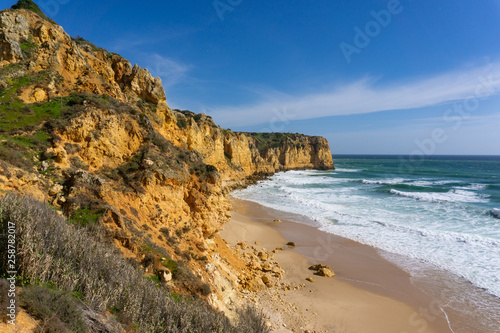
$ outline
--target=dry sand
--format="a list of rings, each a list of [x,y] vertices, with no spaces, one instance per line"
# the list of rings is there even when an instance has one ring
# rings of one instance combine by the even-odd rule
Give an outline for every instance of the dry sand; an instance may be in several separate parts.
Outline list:
[[[275,253],[276,260],[286,272],[283,282],[297,287],[288,291],[278,288],[272,288],[256,293],[248,293],[246,297],[256,302],[268,317],[274,332],[314,332],[405,333],[414,333],[451,332],[443,313],[436,313],[431,298],[422,293],[411,285],[408,274],[379,256],[374,249],[340,237],[336,237],[322,232],[313,227],[286,221],[274,223],[274,216],[261,206],[250,202],[234,199],[232,218],[220,235],[231,245],[244,241],[250,245],[259,242],[257,247],[271,250],[281,247],[285,250]],[[329,264],[337,274],[332,278],[316,276],[308,267],[317,263]],[[285,244],[289,241],[294,241],[298,247],[290,250]],[[309,277],[313,278],[315,282],[305,281]]]

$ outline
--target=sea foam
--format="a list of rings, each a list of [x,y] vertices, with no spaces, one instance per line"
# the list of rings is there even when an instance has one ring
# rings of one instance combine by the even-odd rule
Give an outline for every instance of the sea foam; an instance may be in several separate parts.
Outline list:
[[[432,202],[474,202],[479,203],[483,202],[488,202],[487,195],[478,195],[477,193],[464,190],[455,189],[444,193],[434,192],[407,192],[391,189],[390,193],[405,197],[423,201]]]
[[[302,171],[278,173],[267,180],[243,190],[234,192],[234,196],[259,203],[270,208],[307,217],[307,219],[296,219],[300,223],[312,223],[324,231],[342,236],[383,250],[421,260],[437,266],[462,277],[495,295],[500,296],[500,231],[491,222],[493,213],[491,208],[486,211],[481,205],[490,204],[489,196],[485,185],[465,180],[400,177],[386,177],[372,180],[361,170],[359,175],[354,173]],[[424,191],[403,191],[392,189],[385,191],[382,187],[400,186],[430,187]]]

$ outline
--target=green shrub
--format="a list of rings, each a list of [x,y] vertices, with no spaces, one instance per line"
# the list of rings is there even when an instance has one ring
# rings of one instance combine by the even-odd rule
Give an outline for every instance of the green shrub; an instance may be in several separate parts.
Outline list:
[[[50,289],[44,286],[30,286],[23,289],[20,295],[21,302],[20,304],[28,313],[41,321],[41,332],[58,332],[64,329],[73,332],[86,332],[87,328],[84,322],[83,315],[80,303],[69,294],[58,290]]]
[[[55,22],[46,16],[43,12],[33,1],[29,0],[20,0],[10,8],[15,9],[24,9],[29,10],[37,14],[44,19],[53,23],[55,23]]]
[[[199,122],[202,116],[201,114],[196,114],[193,118],[197,123]]]
[[[32,37],[33,36],[29,35],[29,39],[27,42],[19,44],[25,58],[30,58],[34,55],[35,51],[38,47],[38,45],[32,41]]]
[[[25,170],[31,170],[33,167],[33,163],[30,157],[30,153],[28,149],[22,145],[12,140],[7,140],[9,141],[0,142],[0,159],[15,166]]]
[[[73,213],[70,218],[70,221],[73,223],[78,224],[82,226],[86,226],[90,224],[96,224],[98,219],[102,215],[102,211],[98,210],[99,211],[95,211],[89,208],[84,208],[86,209],[79,209],[74,212]]]
[[[207,296],[211,293],[211,289],[209,284],[205,283],[200,286],[200,292],[203,296]]]
[[[104,49],[98,47],[92,43],[80,36],[75,37],[77,38],[73,38],[72,36],[72,40],[76,43],[80,45],[89,45],[92,49],[95,52],[102,51],[107,53],[108,52]]]
[[[187,127],[187,123],[185,119],[180,119],[180,118],[177,120],[177,124],[180,129],[183,129]]]
[[[18,87],[26,86],[31,83],[32,78],[21,78],[16,80],[8,90],[0,98],[0,112],[2,115],[2,120],[0,123],[0,130],[5,131],[9,131],[28,128],[35,126],[48,119],[59,117],[64,106],[59,100],[54,100],[42,103],[25,104],[16,97]]]
[[[178,263],[170,258],[169,258],[162,264],[171,271],[170,272],[174,273],[173,274],[177,272],[178,268]]]
[[[165,237],[169,238],[170,237],[170,233],[168,228],[164,227],[163,227],[159,229],[160,233],[162,233]]]

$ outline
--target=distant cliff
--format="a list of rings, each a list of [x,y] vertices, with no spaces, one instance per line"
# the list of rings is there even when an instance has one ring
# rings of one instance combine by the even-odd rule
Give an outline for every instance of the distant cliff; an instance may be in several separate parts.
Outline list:
[[[285,133],[253,133],[235,132],[221,128],[215,124],[211,117],[204,114],[197,114],[187,111],[164,109],[160,108],[163,117],[162,124],[158,129],[164,137],[180,147],[200,152],[204,157],[204,162],[214,166],[219,170],[224,184],[232,184],[239,181],[244,183],[245,178],[254,175],[270,175],[276,172],[297,169],[333,169],[333,164],[329,145],[326,139],[319,137]]]
[[[220,254],[232,255],[217,233],[230,218],[230,205],[225,194],[232,188],[245,185],[253,177],[291,169],[333,169],[333,164],[328,142],[324,138],[297,134],[257,133],[236,133],[217,126],[209,116],[186,111],[172,110],[168,107],[160,78],[152,78],[148,71],[81,38],[71,38],[60,26],[26,9],[0,11],[0,188],[3,194],[7,191],[27,192],[47,201],[75,221],[99,223],[105,227],[111,240],[126,256],[135,257],[149,275],[153,272],[142,260],[152,253],[154,262],[167,255],[177,262],[184,262],[202,281],[210,281],[211,291],[207,297],[208,302],[223,310],[230,309],[243,269],[228,266],[227,260],[220,260]],[[180,291],[199,292],[198,285],[186,283],[179,277],[171,282]]]

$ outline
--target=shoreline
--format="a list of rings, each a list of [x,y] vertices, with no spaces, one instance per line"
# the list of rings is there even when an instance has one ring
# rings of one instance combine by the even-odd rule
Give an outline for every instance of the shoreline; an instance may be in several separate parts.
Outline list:
[[[453,322],[453,315],[447,314],[441,307],[437,307],[433,299],[411,284],[410,275],[394,264],[383,258],[374,248],[340,237],[323,232],[314,227],[286,220],[284,214],[251,202],[230,197],[233,207],[233,217],[220,234],[232,247],[242,240],[252,245],[256,242],[267,249],[281,247],[285,250],[276,253],[276,260],[286,272],[283,281],[300,287],[284,292],[275,287],[258,293],[254,300],[274,322],[274,332],[289,332],[292,327],[298,332],[315,331],[338,332],[400,332],[451,332],[448,319]],[[317,263],[327,264],[335,271],[336,276],[332,278],[318,277],[307,267]],[[289,241],[293,241],[297,244],[293,250],[284,245]],[[282,223],[273,223],[274,218],[282,219]],[[314,283],[304,280],[308,277],[313,278]]]
[[[303,216],[266,207],[257,203],[231,197],[234,212],[240,213],[273,230],[288,241],[294,241],[297,245],[293,252],[298,253],[311,262],[330,265],[337,274],[335,279],[355,287],[399,301],[419,310],[409,319],[413,327],[405,332],[429,332],[424,327],[438,327],[439,332],[466,333],[472,332],[483,333],[500,332],[500,299],[465,279],[435,266],[399,255],[387,252],[338,236],[320,230],[315,222]],[[283,223],[273,223],[274,218],[282,219]],[[303,263],[302,271],[306,271],[309,266]],[[410,266],[411,275],[406,269]]]

